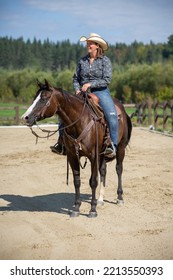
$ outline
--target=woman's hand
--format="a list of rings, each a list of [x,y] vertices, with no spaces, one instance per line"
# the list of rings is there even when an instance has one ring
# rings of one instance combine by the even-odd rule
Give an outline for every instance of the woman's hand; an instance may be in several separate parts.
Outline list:
[[[77,95],[78,95],[82,92],[79,90],[78,90],[74,93]]]
[[[87,88],[90,88],[91,84],[89,83],[87,83],[83,85],[81,89],[84,93],[85,92],[89,89]]]

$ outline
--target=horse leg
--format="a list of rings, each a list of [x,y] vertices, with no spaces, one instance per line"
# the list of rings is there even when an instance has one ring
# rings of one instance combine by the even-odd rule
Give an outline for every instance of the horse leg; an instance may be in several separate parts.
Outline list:
[[[105,159],[103,157],[103,161],[102,159],[99,170],[100,172],[100,188],[99,197],[97,201],[97,205],[103,206],[104,204],[104,200],[103,202],[105,192],[106,180],[106,170],[107,168]]]
[[[91,163],[91,176],[89,182],[90,186],[92,190],[91,208],[91,209],[89,213],[88,217],[91,218],[97,217],[96,207],[97,205],[96,194],[96,190],[98,183],[98,176],[97,165],[94,159],[94,163]]]
[[[75,162],[74,160],[68,162],[70,162],[70,164],[73,174],[73,181],[75,188],[75,207],[73,211],[71,212],[70,217],[78,217],[80,213],[79,209],[81,204],[80,193],[80,186],[81,182],[80,177],[80,167],[77,159]]]
[[[117,198],[117,202],[115,203],[119,204],[123,204],[124,203],[123,198],[122,180],[123,165],[123,161],[125,154],[125,149],[123,146],[122,148],[120,147],[117,151],[117,157],[116,170],[118,177],[118,186],[117,193],[118,197]]]

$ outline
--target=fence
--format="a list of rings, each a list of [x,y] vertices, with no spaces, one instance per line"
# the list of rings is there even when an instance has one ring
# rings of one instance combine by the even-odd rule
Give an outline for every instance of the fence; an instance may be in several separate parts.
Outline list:
[[[28,107],[24,106],[6,107],[2,107],[0,106],[0,125],[6,125],[4,124],[11,125],[18,125],[22,124],[21,115],[25,112]],[[123,105],[127,108],[133,108],[135,111],[135,104],[125,104]],[[51,118],[51,122],[56,123],[57,123],[57,118],[58,117],[54,116]],[[50,118],[49,120],[45,121],[46,122],[50,122]],[[2,111],[3,113],[2,115],[1,113]]]
[[[170,124],[171,122],[171,130],[173,133],[173,98],[172,100],[161,103],[155,100],[153,103],[149,98],[149,100],[141,103],[136,104],[124,104],[125,108],[133,108],[135,111],[135,107],[136,107],[136,111],[130,115],[132,119],[135,115],[136,116],[136,120],[138,124],[144,124],[153,125],[157,129],[160,124],[160,120],[161,121],[163,130],[167,130],[168,124],[168,120]],[[3,114],[0,114],[0,117],[1,124],[13,124],[18,125],[22,123],[21,118],[22,113],[28,108],[26,107],[17,106],[13,107],[0,107],[0,110],[11,111],[12,111],[12,115],[11,113],[10,116],[1,116]],[[52,118],[52,119],[56,124],[57,122],[57,117]]]
[[[18,125],[23,124],[23,121],[21,119],[22,114],[25,112],[28,107],[24,106],[5,107],[1,107],[0,105],[0,125]],[[51,118],[51,122],[56,123],[57,123],[57,117],[55,116]],[[45,121],[45,122],[49,122],[47,121]],[[50,119],[49,121],[50,122]]]
[[[136,110],[133,114],[132,112],[131,118],[133,118],[135,115],[137,118],[137,123],[140,124],[148,123],[148,125],[154,125],[155,129],[157,129],[160,124],[161,123],[163,131],[168,129],[168,122],[172,123],[171,124],[171,130],[173,133],[173,99],[169,101],[166,101],[162,103],[157,102],[156,99],[153,103],[150,99],[147,101],[143,102],[136,105]]]
[[[27,107],[16,106],[14,107],[1,107],[0,105],[0,123],[4,125],[5,124],[9,125],[12,124],[19,125],[21,122],[21,113],[20,113],[23,109],[23,111],[27,109]]]

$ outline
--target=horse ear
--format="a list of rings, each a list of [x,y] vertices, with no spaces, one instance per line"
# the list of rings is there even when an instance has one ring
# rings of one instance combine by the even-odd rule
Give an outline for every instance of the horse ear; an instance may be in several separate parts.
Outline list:
[[[45,78],[45,84],[48,89],[52,88],[51,87],[51,86],[47,80]]]
[[[41,88],[43,85],[38,79],[36,81],[38,86]]]

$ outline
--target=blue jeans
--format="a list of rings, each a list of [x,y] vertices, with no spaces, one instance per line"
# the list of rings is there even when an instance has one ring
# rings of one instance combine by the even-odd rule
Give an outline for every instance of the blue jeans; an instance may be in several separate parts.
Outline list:
[[[102,108],[104,112],[105,117],[108,123],[109,128],[110,132],[111,142],[112,140],[113,144],[117,146],[118,142],[118,119],[117,114],[113,100],[110,94],[109,89],[105,87],[105,88],[98,89],[94,89],[90,90],[99,98],[99,104]]]

